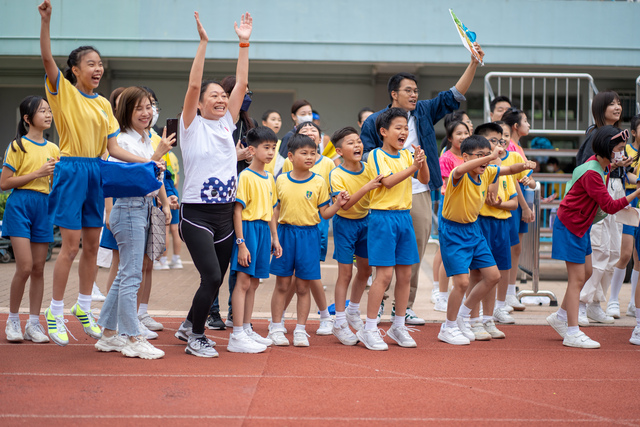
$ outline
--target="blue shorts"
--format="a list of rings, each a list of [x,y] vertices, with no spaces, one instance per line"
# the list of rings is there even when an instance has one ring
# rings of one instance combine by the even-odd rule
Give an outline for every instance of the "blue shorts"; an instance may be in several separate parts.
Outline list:
[[[499,270],[503,271],[511,269],[511,249],[509,231],[509,219],[498,219],[494,217],[482,216],[478,216],[478,223],[487,243]]]
[[[2,226],[2,237],[6,238],[13,237],[20,237],[29,239],[32,243],[48,243],[53,242],[53,224],[48,213],[48,195],[37,191],[25,189],[15,189],[9,196],[6,202]]]
[[[640,253],[640,227],[636,227],[635,240],[635,247],[637,252]]]
[[[328,249],[328,240],[329,220],[324,219],[320,214],[320,222],[318,225],[320,232],[320,261],[325,262],[326,256]]]
[[[554,221],[552,239],[552,251],[551,258],[579,264],[584,264],[586,256],[590,255],[592,252],[590,237],[591,226],[582,238],[577,236],[567,229],[558,216]]]
[[[334,252],[333,257],[338,263],[345,264],[352,264],[354,254],[359,257],[364,258],[368,258],[367,244],[368,224],[368,215],[360,219],[352,219],[344,218],[338,215],[334,215],[333,220]]]
[[[371,210],[369,217],[369,225],[367,239],[367,247],[369,258],[369,264],[372,266],[381,266],[412,265],[420,262],[420,258],[418,252],[417,243],[412,220],[409,210]]]
[[[282,277],[289,277],[294,275],[298,278],[304,280],[321,280],[320,263],[320,250],[318,243],[320,240],[320,231],[318,225],[308,226],[298,226],[287,224],[278,224],[278,235],[280,244],[282,248],[282,254],[281,258],[271,257],[270,273]]]
[[[243,234],[246,246],[250,254],[250,262],[248,267],[241,266],[238,262],[238,246],[234,240],[231,261],[231,271],[236,271],[243,272],[254,278],[266,279],[269,278],[271,247],[271,237],[269,225],[266,221],[259,220],[253,221],[242,221]]]
[[[509,231],[510,243],[511,246],[514,246],[520,243],[519,234],[519,226],[520,226],[522,210],[519,205],[516,210],[511,211],[511,216],[508,220]]]
[[[49,199],[48,210],[54,224],[60,227],[72,230],[79,230],[85,227],[94,227],[98,228],[103,226],[104,199],[101,181],[99,158],[69,157],[61,157],[60,161],[55,168],[53,178],[53,187]]]
[[[623,234],[625,234],[630,235],[635,237],[637,230],[638,227],[635,227],[623,224]],[[638,202],[638,198],[634,198],[630,204],[633,208],[637,207]],[[627,189],[625,192],[627,196],[635,191],[635,190],[631,189]]]
[[[110,230],[104,225],[99,246],[107,249],[114,250],[119,250],[115,238]]]
[[[461,274],[467,274],[472,270],[495,266],[496,264],[486,240],[477,221],[472,223],[462,224],[442,218],[439,225],[440,245],[443,264],[448,277]]]

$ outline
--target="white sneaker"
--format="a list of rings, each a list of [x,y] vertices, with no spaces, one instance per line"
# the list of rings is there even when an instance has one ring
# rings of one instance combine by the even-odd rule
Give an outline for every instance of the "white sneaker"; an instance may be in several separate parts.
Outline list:
[[[563,338],[566,336],[568,326],[567,321],[563,321],[558,318],[557,312],[554,312],[546,318],[547,323]]]
[[[233,328],[233,319],[232,315],[228,316],[225,321],[225,326],[228,328]]]
[[[156,321],[147,313],[143,315],[138,317],[140,321],[145,327],[151,331],[162,331],[164,326],[160,323]]]
[[[501,339],[505,338],[505,334],[497,328],[494,321],[493,320],[489,320],[489,321],[483,323],[484,328],[486,332],[490,335],[492,339]]]
[[[525,305],[521,303],[515,295],[507,295],[505,300],[505,304],[510,306],[516,311],[524,311],[526,307]]]
[[[269,329],[268,338],[271,339],[275,346],[289,346],[289,342],[285,335],[283,328],[278,325],[273,328],[271,324]]]
[[[333,324],[333,319],[329,318],[327,319],[320,319],[320,323],[319,327],[316,332],[316,335],[327,336],[332,334]],[[294,337],[294,343],[295,341],[295,335]]]
[[[580,348],[593,349],[600,348],[600,344],[597,342],[591,339],[580,330],[577,334],[573,335],[566,334],[564,340],[563,345],[570,347]]]
[[[336,326],[335,323],[332,328],[332,333],[342,344],[347,345],[355,345],[358,343],[358,339],[354,333],[350,330],[348,323],[344,323],[340,326]]]
[[[277,325],[279,326],[274,326],[274,323],[269,318],[269,325],[268,327],[269,331],[273,329],[274,330],[279,329],[285,334],[289,333],[284,323]]]
[[[356,337],[365,345],[367,349],[372,350],[381,351],[388,350],[388,345],[384,341],[380,329],[369,330],[363,329],[356,332]]]
[[[293,345],[297,347],[309,347],[309,343],[308,339],[309,335],[306,331],[298,330],[294,330],[293,335]]]
[[[183,341],[188,342],[189,336],[191,336],[193,332],[192,331],[192,325],[189,326],[185,325],[186,321],[183,321],[180,325],[174,336],[179,339]],[[212,347],[216,347],[216,342],[207,337],[206,337],[208,344]]]
[[[412,309],[408,308],[406,309],[405,320],[405,324],[410,325],[425,325],[426,323],[425,319],[418,317]]]
[[[133,342],[131,340],[127,339],[126,345],[122,348],[121,353],[128,357],[138,357],[144,359],[156,359],[161,358],[165,355],[164,351],[160,350],[153,346],[143,337],[136,337]]]
[[[505,303],[505,304],[502,308],[502,310],[509,314],[513,312],[514,310],[514,308],[510,305]]]
[[[7,339],[7,341],[12,342],[22,342],[24,339],[21,328],[20,321],[18,320],[7,320],[5,331]]]
[[[632,302],[630,302],[628,306],[626,316],[632,317],[636,317],[636,307],[634,303]]]
[[[444,312],[446,313],[447,311],[448,299],[446,298],[441,298],[439,296],[435,304],[434,309],[435,311]]]
[[[94,345],[97,350],[105,352],[110,352],[114,351],[121,352],[123,348],[127,345],[127,339],[124,335],[116,334],[110,337],[107,337],[103,334],[101,338]]]
[[[33,324],[28,321],[25,327],[24,338],[25,340],[29,340],[35,343],[47,343],[50,341],[48,336],[46,335],[42,326],[40,323]]]
[[[101,302],[105,301],[107,297],[103,294],[102,294],[96,283],[94,281],[91,296],[92,301]]]
[[[469,319],[458,316],[456,320],[457,325],[463,335],[471,342],[475,341],[475,336],[471,330]]]
[[[431,297],[430,300],[432,304],[436,304],[438,297],[439,293],[439,289],[435,288],[433,288],[431,293]]]
[[[408,328],[405,325],[401,326],[392,325],[387,331],[387,335],[392,339],[397,342],[399,346],[407,348],[413,348],[417,347],[415,340],[410,336]],[[418,329],[413,329],[414,332]]]
[[[504,307],[502,308],[498,308],[494,309],[493,317],[498,323],[507,324],[513,324],[515,323],[515,319],[506,311],[505,312]]]
[[[470,340],[464,336],[460,330],[457,326],[449,328],[445,327],[445,323],[443,323],[439,332],[438,337],[439,340],[453,345],[470,345]]]
[[[487,341],[492,339],[492,336],[486,331],[483,323],[481,322],[477,322],[471,325],[471,330],[474,335],[475,340],[478,341]]]
[[[271,339],[263,337],[257,333],[252,329],[244,329],[245,332],[249,338],[258,343],[264,345],[268,347],[272,345],[274,343]]]
[[[609,324],[613,324],[615,319],[611,316],[607,316],[601,307],[599,302],[595,302],[587,305],[586,312],[588,319],[592,320],[598,323]]]
[[[260,353],[266,351],[267,346],[259,343],[250,338],[250,337],[243,331],[239,333],[231,333],[229,338],[229,342],[227,347],[227,351],[231,352],[240,353]]]
[[[373,278],[371,274],[367,280],[366,288],[370,288],[372,284],[373,280]]]
[[[609,301],[607,305],[606,314],[607,316],[611,316],[615,319],[619,319],[621,317],[620,314],[620,306],[618,301]]]
[[[197,336],[190,334],[188,339],[187,346],[185,349],[185,353],[199,357],[208,358],[213,358],[218,357],[218,352],[209,344],[209,340],[204,336]]]
[[[183,269],[183,265],[181,259],[179,258],[175,260],[172,260],[168,265],[170,269]]]
[[[345,311],[346,319],[349,326],[356,330],[356,331],[361,329],[365,326],[361,318],[361,314],[359,310],[354,313],[350,313],[348,309],[346,310]]]
[[[635,345],[640,345],[640,326],[636,326],[633,331],[629,342]]]
[[[587,316],[587,312],[586,307],[581,304],[580,304],[579,308],[578,319],[578,325],[582,327],[588,327],[590,322]]]
[[[158,338],[158,334],[156,332],[149,330],[139,319],[139,329],[140,335],[146,339],[146,340],[150,340]]]
[[[156,270],[169,270],[170,268],[167,261],[165,259],[163,263],[163,261],[154,261],[153,269]]]

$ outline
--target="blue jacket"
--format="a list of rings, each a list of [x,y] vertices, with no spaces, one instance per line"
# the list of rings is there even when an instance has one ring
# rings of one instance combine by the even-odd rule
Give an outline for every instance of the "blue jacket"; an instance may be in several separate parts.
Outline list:
[[[410,113],[416,118],[416,124],[418,132],[418,139],[421,147],[425,153],[430,173],[430,179],[429,186],[431,190],[435,190],[442,186],[442,180],[439,162],[438,144],[436,138],[434,125],[447,114],[458,109],[460,105],[459,101],[465,100],[464,96],[453,86],[450,90],[441,92],[433,99],[417,101],[415,110]],[[368,117],[362,127],[361,133],[361,137],[364,147],[364,152],[367,153],[378,147],[382,147],[383,143],[379,136],[375,126],[375,122],[378,115],[390,107],[390,105],[383,109],[373,114]]]

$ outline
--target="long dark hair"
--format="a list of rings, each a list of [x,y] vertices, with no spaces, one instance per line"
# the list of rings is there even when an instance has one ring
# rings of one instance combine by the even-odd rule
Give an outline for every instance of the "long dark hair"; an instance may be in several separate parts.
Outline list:
[[[72,68],[75,66],[79,66],[81,60],[84,55],[92,51],[96,52],[100,56],[101,56],[98,50],[91,46],[80,46],[72,51],[69,55],[67,62],[67,67],[64,72],[64,77],[68,80],[73,84],[76,84],[77,80],[75,75],[73,73]]]
[[[619,96],[616,92],[612,91],[602,91],[595,95],[592,102],[592,114],[594,118],[597,128],[607,125],[605,118],[605,112],[608,106],[614,101],[620,102]],[[620,120],[619,120],[612,125],[618,128],[620,124]]]
[[[24,136],[28,134],[30,123],[31,123],[41,104],[45,99],[39,96],[32,95],[27,97],[21,102],[19,107],[20,113],[20,119],[17,128],[15,139],[11,144],[12,151],[16,152],[15,144],[26,154],[26,150],[21,141]],[[25,116],[27,116],[27,120],[25,120]]]
[[[455,120],[450,122],[449,122],[447,126],[446,127],[446,146],[447,150],[450,150],[452,146],[452,143],[450,139],[452,138],[455,130],[459,125],[463,125],[471,135],[468,125],[460,120]]]

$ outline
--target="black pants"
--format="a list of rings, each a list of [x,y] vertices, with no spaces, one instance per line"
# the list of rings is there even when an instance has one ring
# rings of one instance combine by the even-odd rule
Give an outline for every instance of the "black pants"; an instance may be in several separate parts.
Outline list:
[[[200,285],[194,296],[191,308],[187,318],[193,325],[193,334],[203,334],[206,320],[211,304],[217,296],[219,288],[228,268],[232,252],[234,235],[233,218],[234,202],[224,204],[182,204],[179,228],[180,234],[190,253],[195,266],[200,274]]]

